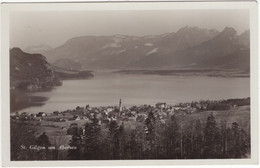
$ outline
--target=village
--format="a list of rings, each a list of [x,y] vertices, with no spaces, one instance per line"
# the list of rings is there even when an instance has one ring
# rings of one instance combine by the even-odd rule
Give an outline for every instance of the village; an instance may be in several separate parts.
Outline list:
[[[53,111],[53,113],[39,112],[36,114],[29,114],[26,112],[19,113],[17,112],[11,116],[11,120],[24,121],[36,121],[43,122],[41,121],[58,122],[67,122],[72,121],[76,122],[78,121],[91,122],[94,117],[98,120],[100,125],[107,124],[111,121],[116,121],[119,123],[131,121],[134,122],[144,122],[147,117],[149,112],[152,112],[160,123],[165,123],[166,119],[173,115],[178,116],[185,116],[189,114],[200,112],[207,110],[226,110],[237,107],[237,104],[235,100],[231,103],[228,100],[224,101],[206,101],[187,103],[180,103],[176,105],[169,105],[166,103],[158,103],[153,106],[149,105],[133,106],[129,108],[123,107],[121,99],[120,98],[118,106],[94,107],[87,105],[84,107],[77,106],[74,110],[57,111]]]
[[[55,150],[58,154],[58,159],[69,159],[69,152],[79,152],[74,142],[79,142],[79,149],[84,149],[84,142],[89,137],[92,145],[92,137],[99,138],[97,142],[98,146],[103,145],[102,149],[109,153],[117,148],[111,147],[111,141],[113,142],[115,136],[120,135],[120,143],[122,146],[123,137],[127,138],[123,145],[128,145],[132,141],[143,146],[133,145],[128,146],[131,148],[138,148],[140,153],[144,152],[148,145],[147,137],[150,133],[152,127],[160,139],[167,138],[165,131],[170,131],[173,127],[181,132],[177,136],[186,135],[182,137],[184,139],[183,144],[186,142],[185,138],[188,138],[187,134],[191,133],[194,129],[198,121],[203,125],[200,130],[205,126],[208,116],[216,116],[216,121],[221,125],[221,117],[224,117],[227,125],[235,124],[239,123],[240,127],[248,131],[250,129],[248,125],[250,106],[250,98],[243,99],[233,99],[217,101],[205,101],[186,103],[181,103],[173,105],[165,103],[156,103],[154,106],[148,105],[133,106],[129,107],[122,106],[122,101],[120,100],[117,106],[94,107],[87,105],[83,107],[77,106],[75,109],[62,111],[53,111],[52,113],[44,112],[39,112],[36,114],[30,114],[26,112],[17,112],[11,115],[12,136],[15,137],[14,141],[18,141],[21,137],[17,136],[17,132],[24,134],[27,138],[21,140],[29,141],[26,139],[30,136],[31,140],[28,147],[41,137],[48,137],[49,141],[48,149],[54,146]],[[149,121],[154,121],[154,126],[149,125]],[[114,131],[119,134],[110,134]],[[247,118],[240,121],[239,118]],[[171,124],[175,121],[178,123]],[[97,132],[93,131],[95,128]]]

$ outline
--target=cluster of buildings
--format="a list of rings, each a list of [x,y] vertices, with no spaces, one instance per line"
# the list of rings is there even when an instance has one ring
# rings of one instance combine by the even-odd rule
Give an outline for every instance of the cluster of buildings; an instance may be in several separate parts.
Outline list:
[[[17,112],[13,115],[11,115],[11,119],[24,121],[31,120],[40,121],[43,119],[41,118],[47,116],[47,113],[43,112],[39,112],[36,114],[30,114],[26,112],[19,113]]]
[[[52,113],[47,115],[45,112],[40,112],[36,114],[28,114],[24,112],[20,114],[17,113],[11,118],[17,120],[37,120],[39,121],[44,120],[57,122],[76,121],[82,120],[91,121],[94,117],[98,119],[100,124],[104,123],[108,123],[111,121],[115,121],[122,122],[126,121],[143,122],[148,117],[149,112],[153,112],[154,116],[160,121],[164,123],[166,119],[170,116],[175,115],[185,115],[197,112],[203,110],[207,110],[209,103],[203,102],[182,103],[175,105],[169,105],[165,103],[158,103],[153,106],[149,105],[135,106],[129,107],[131,108],[122,107],[121,98],[118,106],[94,107],[87,105],[84,107],[79,107],[79,106],[72,110],[59,111],[55,111]]]
[[[118,106],[94,107],[87,105],[84,107],[79,107],[79,106],[72,110],[59,111],[55,111],[51,114],[47,114],[44,112],[40,112],[36,114],[29,114],[25,112],[21,113],[17,113],[11,117],[12,119],[19,120],[35,120],[39,121],[44,120],[58,122],[74,121],[82,120],[91,121],[95,116],[99,120],[100,124],[104,123],[108,123],[111,121],[133,121],[142,122],[146,119],[149,112],[153,112],[156,117],[161,120],[165,119],[170,115],[187,115],[185,114],[196,112],[198,108],[191,107],[191,104],[181,104],[177,106],[172,106],[165,103],[158,103],[154,106],[147,105],[137,106],[133,106],[129,108],[123,107],[120,99]]]

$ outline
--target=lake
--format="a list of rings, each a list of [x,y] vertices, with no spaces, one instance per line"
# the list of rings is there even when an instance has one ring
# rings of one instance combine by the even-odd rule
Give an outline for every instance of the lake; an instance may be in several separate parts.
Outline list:
[[[233,98],[243,98],[250,97],[250,78],[233,78],[197,76],[192,77],[190,76],[181,77],[171,76],[147,75],[138,75],[122,74],[107,72],[94,72],[95,77],[91,79],[81,80],[64,80],[62,86],[56,87],[50,91],[43,92],[29,93],[28,97],[43,97],[47,99],[44,102],[37,106],[33,106],[25,108],[19,111],[31,113],[38,113],[39,111],[48,112],[58,111],[70,109],[74,109],[78,106],[85,106],[88,104],[91,106],[105,106],[118,105],[120,99],[122,99],[122,105],[127,107],[135,105],[144,105],[142,104],[154,105],[159,102],[165,102],[173,105],[177,103],[204,100],[217,100]]]

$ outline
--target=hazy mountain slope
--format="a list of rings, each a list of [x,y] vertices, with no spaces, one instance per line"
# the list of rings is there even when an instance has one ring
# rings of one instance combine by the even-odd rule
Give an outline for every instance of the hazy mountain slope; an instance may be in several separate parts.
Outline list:
[[[209,30],[201,29],[194,27],[189,27],[185,26],[175,33],[170,33],[161,35],[153,36],[136,37],[132,36],[123,36],[119,35],[111,36],[97,36],[99,37],[91,36],[77,37],[69,40],[63,45],[45,53],[45,54],[51,62],[55,61],[62,58],[68,58],[80,62],[84,65],[88,67],[101,68],[120,68],[130,66],[134,66],[134,62],[137,62],[145,57],[151,57],[155,54],[158,54],[158,56],[167,54],[172,53],[178,50],[184,49],[189,47],[197,45],[214,37],[219,33],[215,30]],[[151,66],[148,62],[146,67],[153,66],[151,61]]]
[[[34,46],[29,46],[22,50],[25,51],[23,52],[34,54],[42,54],[48,51],[54,49],[50,46],[46,45],[36,45]]]
[[[188,49],[176,52],[174,57],[172,57],[172,62],[175,62],[179,64],[197,64],[202,65],[201,62],[206,62],[206,60],[209,60],[224,56],[224,55],[229,54],[235,51],[240,49],[242,47],[239,42],[238,37],[235,30],[232,28],[225,28],[219,35],[212,39],[195,46]]]
[[[56,61],[53,63],[53,64],[58,67],[71,70],[81,70],[82,66],[80,63],[73,61],[69,59],[60,59]]]
[[[62,68],[48,63],[46,58],[40,54],[31,54],[23,52],[20,48],[14,48],[10,50],[10,85],[12,88],[29,89],[37,89],[50,86],[61,85],[60,79],[86,79],[94,77],[91,71],[85,71],[73,70],[66,68]],[[71,65],[71,61],[69,61],[70,66]]]
[[[234,69],[241,70],[245,72],[250,72],[250,49],[240,49],[242,50],[237,50],[232,53],[226,55],[222,57],[215,58],[211,60],[208,62],[203,62],[203,64],[205,64],[213,66],[217,66],[221,68],[230,69]]]
[[[45,57],[39,54],[31,54],[23,52],[20,48],[14,48],[10,50],[10,83],[11,87],[16,87],[26,89],[29,85],[33,85],[36,87],[40,87],[51,86],[55,85],[59,83],[59,81],[55,76],[55,72],[53,71],[51,66],[47,61]]]
[[[244,32],[239,36],[239,40],[240,44],[244,45],[246,48],[250,48],[250,31],[248,30]]]
[[[190,27],[186,26],[173,33],[168,33],[160,35],[139,37],[131,36],[113,35],[115,36],[92,36],[76,37],[69,40],[63,45],[45,53],[49,60],[53,62],[60,59],[69,59],[82,64],[82,66],[89,68],[110,68],[133,69],[166,69],[184,67],[191,67],[195,68],[216,66],[217,67],[224,67],[228,68],[229,67],[224,65],[233,65],[229,68],[235,68],[229,55],[233,53],[239,53],[237,57],[235,54],[232,58],[237,59],[242,59],[241,54],[241,50],[247,50],[250,46],[249,30],[238,36],[235,29],[227,27],[221,32],[214,30],[201,29],[196,27]],[[247,61],[243,62],[236,68],[248,67],[249,65]],[[72,66],[67,64],[68,68]],[[225,60],[225,56],[229,57]],[[248,56],[245,52],[245,57]]]
[[[250,57],[249,49],[245,43],[245,42],[241,42],[240,36],[238,36],[233,28],[225,28],[219,35],[212,39],[190,48],[173,53],[173,56],[170,57],[168,61],[168,66],[173,64],[178,65],[191,65],[197,67],[208,67],[206,68],[215,67],[223,67],[231,69],[243,69],[241,70],[247,69],[250,65],[250,61],[249,63]],[[246,38],[242,40],[246,41]]]

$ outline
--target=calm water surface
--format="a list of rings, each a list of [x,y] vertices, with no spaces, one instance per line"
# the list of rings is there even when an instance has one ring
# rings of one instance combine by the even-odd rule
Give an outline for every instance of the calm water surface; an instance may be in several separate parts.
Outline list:
[[[47,101],[41,106],[28,107],[19,111],[25,111],[31,113],[36,113],[40,111],[51,112],[58,110],[62,110],[73,109],[77,106],[84,106],[88,104],[91,106],[103,106],[118,105],[119,100],[121,97],[123,106],[141,105],[144,104],[154,105],[159,102],[165,102],[169,104],[175,104],[181,102],[187,102],[203,100],[216,100],[234,98],[243,98],[250,97],[250,78],[233,78],[211,77],[178,77],[168,76],[146,75],[132,75],[120,74],[105,72],[94,72],[95,77],[87,80],[67,80],[63,81],[63,86],[56,88],[49,92],[38,92],[29,94],[29,96],[35,96],[46,97]]]

